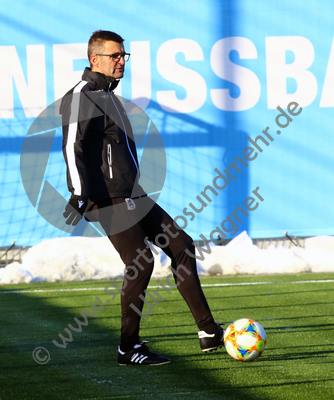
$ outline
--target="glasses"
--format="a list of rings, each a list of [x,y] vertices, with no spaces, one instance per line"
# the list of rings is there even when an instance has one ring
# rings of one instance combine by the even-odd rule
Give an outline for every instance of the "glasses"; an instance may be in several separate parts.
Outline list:
[[[116,61],[118,62],[122,57],[126,63],[128,61],[130,57],[130,53],[128,53],[122,52],[124,53],[107,54],[95,54],[98,56],[107,56],[111,57],[114,62]]]

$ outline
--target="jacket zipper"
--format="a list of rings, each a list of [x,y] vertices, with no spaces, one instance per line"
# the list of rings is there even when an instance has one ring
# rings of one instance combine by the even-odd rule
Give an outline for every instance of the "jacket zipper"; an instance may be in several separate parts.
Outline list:
[[[125,126],[123,119],[119,110],[113,98],[112,94],[109,90],[109,87],[108,89],[108,93],[109,93],[115,107],[122,122],[125,135],[127,146],[132,158],[134,163],[137,170],[137,174],[139,173],[139,169],[136,161],[132,152],[128,141],[128,137]]]
[[[107,151],[107,155],[109,167],[110,180],[111,179],[113,178],[112,165],[112,149],[111,144],[108,144]]]

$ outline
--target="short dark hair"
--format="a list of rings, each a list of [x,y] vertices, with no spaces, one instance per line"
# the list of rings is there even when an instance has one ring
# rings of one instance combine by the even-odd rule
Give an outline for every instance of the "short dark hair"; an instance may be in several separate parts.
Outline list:
[[[124,40],[121,36],[114,32],[102,30],[98,30],[98,31],[93,32],[88,42],[88,48],[87,53],[89,61],[90,63],[90,56],[96,52],[98,48],[101,48],[104,44],[105,41],[113,41],[118,43],[122,43],[125,41]]]

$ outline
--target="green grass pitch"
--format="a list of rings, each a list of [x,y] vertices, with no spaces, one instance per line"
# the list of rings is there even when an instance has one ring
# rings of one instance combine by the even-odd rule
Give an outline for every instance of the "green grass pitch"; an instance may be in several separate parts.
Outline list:
[[[223,349],[207,354],[201,352],[194,321],[185,303],[176,289],[172,289],[170,294],[158,291],[164,298],[141,323],[141,338],[150,341],[150,349],[171,358],[171,363],[163,366],[119,366],[116,361],[116,350],[119,339],[120,319],[120,296],[107,303],[109,296],[104,294],[103,288],[108,285],[108,281],[90,281],[8,285],[0,287],[0,399],[158,399],[217,399],[268,400],[275,399],[328,400],[334,397],[334,273],[273,276],[249,276],[201,278],[205,293],[216,320],[225,323],[225,327],[234,320],[244,317],[255,319],[265,327],[268,336],[267,348],[261,357],[252,362],[244,363],[233,360]],[[96,311],[96,317],[88,316],[88,326],[82,326],[82,332],[73,332],[73,340],[63,348],[55,346],[52,341],[62,342],[58,334],[68,335],[64,329],[70,324],[76,327],[75,316],[84,321],[80,314],[85,308],[92,312],[89,302],[98,305],[96,297],[101,299],[104,308]],[[32,355],[36,347],[44,347],[50,352],[51,360],[43,365],[35,362]],[[266,283],[250,285],[234,285],[237,283]],[[89,288],[90,290],[61,290],[80,288]],[[210,286],[219,283],[226,286]],[[157,284],[152,280],[150,286]]]

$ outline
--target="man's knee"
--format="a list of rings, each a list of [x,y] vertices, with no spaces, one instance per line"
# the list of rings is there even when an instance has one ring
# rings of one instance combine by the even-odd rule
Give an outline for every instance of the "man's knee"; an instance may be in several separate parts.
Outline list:
[[[183,241],[182,242],[182,247],[185,249],[189,249],[189,251],[195,251],[195,247],[194,246],[192,237],[187,234],[186,232],[182,231],[181,230],[179,240]]]
[[[187,252],[185,252],[189,255],[190,254],[194,255],[195,253],[195,246],[193,242],[193,240],[187,233],[184,241],[185,250],[187,250]]]
[[[146,263],[145,267],[141,268],[137,266],[132,264],[125,267],[124,274],[124,278],[128,281],[136,280],[138,276],[143,276],[143,274],[147,274],[151,275],[153,271],[154,266],[154,262],[150,262],[152,263]]]

